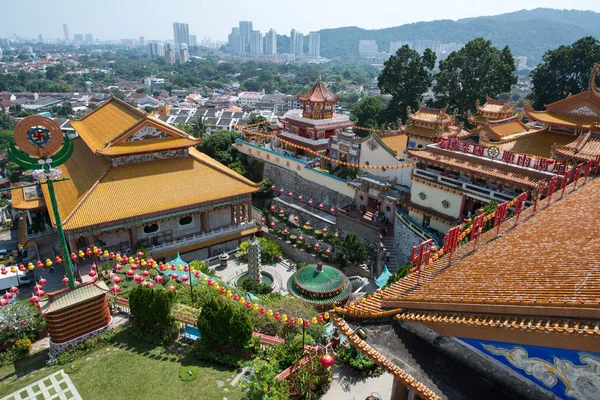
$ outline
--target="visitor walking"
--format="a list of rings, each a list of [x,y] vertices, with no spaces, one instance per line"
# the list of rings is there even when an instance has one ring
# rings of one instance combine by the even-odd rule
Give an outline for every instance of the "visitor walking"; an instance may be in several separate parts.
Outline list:
[[[389,259],[391,255],[392,254],[388,251],[387,253],[386,251],[385,258],[386,263],[389,262]]]

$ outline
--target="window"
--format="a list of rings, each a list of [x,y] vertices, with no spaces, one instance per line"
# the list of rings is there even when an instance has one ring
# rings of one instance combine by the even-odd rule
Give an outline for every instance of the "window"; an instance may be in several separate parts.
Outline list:
[[[425,200],[427,197],[427,195],[423,192],[421,192],[418,194],[421,200]]]
[[[192,216],[187,216],[179,219],[179,225],[182,226],[188,225],[192,223],[193,221],[193,220]]]
[[[387,207],[385,208],[387,212],[390,212],[391,211],[391,207],[388,205],[389,206],[385,206]]]
[[[423,146],[424,145],[420,144],[416,147],[419,149],[423,148]]]
[[[448,200],[444,200],[441,202],[443,207],[447,209],[448,208],[449,208],[451,204],[450,203]]]
[[[159,228],[157,224],[155,223],[153,224],[152,224],[144,226],[143,231],[146,234],[150,234],[158,231]]]
[[[360,200],[363,201],[364,201],[364,196],[361,194],[359,197]]]

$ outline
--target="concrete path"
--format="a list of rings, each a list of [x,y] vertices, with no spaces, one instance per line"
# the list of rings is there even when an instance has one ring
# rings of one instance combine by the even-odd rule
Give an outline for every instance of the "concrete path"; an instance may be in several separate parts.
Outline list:
[[[330,388],[327,393],[320,398],[322,400],[338,400],[342,399],[349,400],[363,400],[372,395],[377,396],[384,400],[390,399],[392,391],[393,377],[389,374],[385,373],[378,377],[371,377],[365,378],[342,366],[335,368],[333,375],[333,380]]]
[[[57,372],[39,380],[1,399],[0,400],[36,400],[40,399],[49,400],[81,400],[82,398],[74,386],[69,376],[62,370]]]

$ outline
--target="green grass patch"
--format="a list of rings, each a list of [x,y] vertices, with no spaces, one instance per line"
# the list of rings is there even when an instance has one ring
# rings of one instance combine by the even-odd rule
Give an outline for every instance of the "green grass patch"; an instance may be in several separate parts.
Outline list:
[[[52,383],[50,379],[47,379],[43,381],[43,385],[47,387],[53,386],[52,385]]]
[[[179,376],[182,381],[194,381],[198,377],[200,370],[198,367],[194,366],[182,366],[179,370]]]
[[[29,396],[27,391],[25,390],[19,393],[19,394],[21,398],[27,398]]]
[[[65,382],[61,382],[59,386],[61,390],[66,390],[68,388],[68,384]]]
[[[72,374],[76,372],[80,369],[80,365],[78,362],[74,362],[64,366],[64,371],[68,374]]]
[[[36,393],[40,391],[40,389],[39,385],[35,384],[37,385],[32,386],[32,390],[35,394]]]
[[[51,396],[56,394],[57,391],[56,390],[53,386],[52,389],[51,387],[48,391],[48,394]]]

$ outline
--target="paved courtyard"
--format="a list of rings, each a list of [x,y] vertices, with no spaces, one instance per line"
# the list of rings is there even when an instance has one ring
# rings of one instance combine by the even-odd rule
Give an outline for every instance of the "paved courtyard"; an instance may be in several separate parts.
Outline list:
[[[274,292],[279,292],[284,295],[288,294],[287,287],[287,281],[292,274],[296,271],[292,266],[292,261],[283,258],[281,261],[272,265],[262,265],[261,267],[262,271],[268,272],[273,276],[275,285]],[[232,253],[229,260],[228,267],[224,269],[217,265],[212,266],[210,267],[216,271],[218,277],[229,283],[233,284],[242,273],[247,272],[248,264],[249,263],[238,260]]]
[[[1,399],[0,400],[81,400],[82,398],[77,391],[68,375],[62,369],[25,387]]]
[[[320,400],[337,400],[341,399],[352,400],[363,400],[371,395],[378,396],[383,400],[390,399],[392,391],[393,378],[390,374],[385,373],[378,377],[371,377],[365,378],[342,366],[335,368],[333,374],[333,378],[330,388],[327,393],[320,398]]]

